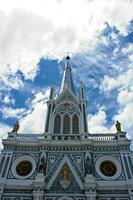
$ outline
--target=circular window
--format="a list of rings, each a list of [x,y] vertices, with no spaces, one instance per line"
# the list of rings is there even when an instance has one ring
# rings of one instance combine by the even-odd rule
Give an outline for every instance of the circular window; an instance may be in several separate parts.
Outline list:
[[[105,161],[103,161],[100,165],[100,171],[106,176],[110,177],[115,175],[117,170],[117,169],[116,165],[112,162],[107,160]]]
[[[34,159],[35,158],[30,157],[32,156],[27,155],[24,155],[17,157],[16,160],[15,159],[12,165],[11,169],[13,176],[19,179],[25,179],[30,177],[35,171],[36,167],[36,163]]]
[[[27,176],[32,170],[32,163],[27,160],[23,160],[25,161],[22,161],[19,163],[18,164],[16,167],[16,173],[20,176]]]
[[[121,165],[119,161],[116,157],[109,155],[103,155],[98,157],[95,163],[95,168],[97,173],[102,179],[107,180],[115,180],[119,178],[122,172]]]

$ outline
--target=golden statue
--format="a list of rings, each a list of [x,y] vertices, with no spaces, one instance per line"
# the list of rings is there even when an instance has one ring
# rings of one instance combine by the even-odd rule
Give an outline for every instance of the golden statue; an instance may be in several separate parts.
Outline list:
[[[117,132],[121,132],[121,123],[118,121],[116,121],[116,124],[115,124]]]
[[[69,180],[69,168],[66,163],[63,167],[63,180]]]
[[[17,133],[19,129],[19,124],[17,120],[16,122],[13,126],[13,130],[10,132],[16,132]]]

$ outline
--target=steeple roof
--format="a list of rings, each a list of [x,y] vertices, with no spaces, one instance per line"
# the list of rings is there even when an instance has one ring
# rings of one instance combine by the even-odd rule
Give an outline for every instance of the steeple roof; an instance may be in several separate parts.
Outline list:
[[[60,90],[60,94],[62,91],[67,89],[71,91],[75,94],[76,94],[75,91],[75,89],[72,77],[71,68],[69,62],[70,58],[68,55],[66,58],[66,62],[63,75],[61,86]]]

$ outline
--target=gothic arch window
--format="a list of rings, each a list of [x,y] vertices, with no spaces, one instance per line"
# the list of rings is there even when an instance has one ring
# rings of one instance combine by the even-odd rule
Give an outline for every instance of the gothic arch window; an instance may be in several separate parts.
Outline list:
[[[54,134],[60,134],[61,132],[61,116],[60,115],[56,115],[54,122]]]
[[[70,134],[70,117],[67,115],[65,115],[63,121],[63,134]]]
[[[72,119],[72,133],[75,134],[79,134],[79,119],[77,115],[75,114]]]

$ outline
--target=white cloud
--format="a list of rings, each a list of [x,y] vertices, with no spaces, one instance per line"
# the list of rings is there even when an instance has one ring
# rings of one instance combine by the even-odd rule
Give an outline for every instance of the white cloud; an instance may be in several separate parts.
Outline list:
[[[127,72],[126,72],[123,74],[119,74],[118,77],[114,78],[114,77],[105,76],[101,86],[100,85],[101,89],[103,89],[105,91],[109,91],[117,87],[121,87],[121,89],[132,88],[133,84],[133,69],[129,69],[129,71],[127,68]]]
[[[23,108],[16,108],[16,109],[9,107],[3,107],[1,111],[2,111],[4,119],[5,118],[19,118],[27,111]]]
[[[66,0],[59,1],[55,0],[50,1],[48,0],[11,0],[0,0],[0,45],[0,69],[1,79],[6,74],[8,74],[9,68],[12,75],[15,74],[19,70],[21,71],[26,79],[34,79],[38,69],[37,63],[41,57],[45,56],[51,58],[61,58],[68,53],[76,53],[90,47],[95,43],[97,35],[103,28],[106,21],[111,25],[115,25],[119,30],[125,32],[125,27],[129,21],[133,18],[133,2],[129,0],[109,0],[99,0],[101,1],[93,0],[89,1],[85,0],[73,0],[70,2]],[[19,87],[19,85],[14,87]]]
[[[128,43],[130,44],[126,47],[125,47],[122,49],[123,53],[131,53],[132,55],[133,51],[133,44],[132,43]]]
[[[102,133],[115,132],[115,128],[113,125],[110,129],[106,127],[106,114],[104,110],[103,109],[99,109],[99,112],[94,115],[88,115],[88,124],[89,132],[92,133]]]
[[[117,100],[120,106],[120,107],[124,107],[133,102],[133,91],[130,91],[130,92],[127,90],[123,90],[119,92]]]
[[[128,69],[128,65],[127,67],[128,71],[123,74],[121,74],[116,78],[111,78],[107,76],[105,77],[103,82],[102,84],[102,88],[105,92],[112,91],[110,90],[117,88],[115,87],[119,87],[117,98],[117,101],[119,105],[118,108],[117,113],[113,118],[116,122],[117,120],[121,122],[123,130],[127,132],[129,136],[133,138],[133,131],[132,133],[133,127],[133,119],[132,115],[133,107],[133,69]]]
[[[30,104],[31,105],[29,109],[27,110],[23,108],[20,108],[14,109],[10,107],[4,107],[3,110],[4,116],[5,118],[10,117],[18,118],[19,120],[20,128],[18,132],[21,133],[36,133],[36,134],[45,132],[44,131],[44,128],[47,110],[47,105],[46,100],[48,100],[49,94],[49,89],[46,89],[45,92],[39,92],[35,94],[34,98]],[[7,138],[7,133],[11,131],[12,129],[13,128],[4,123],[0,123],[0,151],[1,151],[3,147],[2,143],[2,139]],[[9,102],[8,97],[6,101],[7,102]],[[22,116],[25,115],[24,117]]]
[[[133,103],[129,103],[129,104],[119,111],[119,114],[114,116],[115,121],[116,120],[119,120],[121,122],[123,130],[126,131],[133,139],[133,113],[132,115],[133,107]]]
[[[7,137],[7,131],[8,133],[11,129],[11,127],[4,123],[0,123],[0,151],[1,151],[3,147],[2,143],[2,139],[8,138]]]
[[[10,94],[4,94],[6,95],[2,95],[1,94],[0,99],[3,103],[7,105],[12,104],[16,103],[15,102],[15,101],[11,96]]]
[[[37,102],[33,109],[33,111],[20,120],[20,128],[19,132],[22,133],[29,133],[34,134],[34,133],[38,134],[39,133],[43,133],[44,131],[45,120],[46,116],[47,108],[47,104],[42,102],[39,102],[38,104]]]
[[[39,93],[35,94],[35,98],[32,100],[30,108],[28,112],[27,111],[27,115],[20,120],[20,128],[19,132],[22,133],[42,133],[44,132],[45,118],[46,120],[47,106],[46,101],[48,100],[49,94],[49,89],[46,89],[45,92],[37,92]]]
[[[3,103],[8,104],[11,102],[10,97],[9,96],[5,96],[3,100]]]
[[[5,86],[5,88],[7,87],[15,89],[18,89],[23,87],[23,83],[21,79],[17,74],[13,74],[10,70],[11,66],[10,67],[8,66],[4,69],[6,70],[2,73],[1,73],[0,77],[2,82]]]

